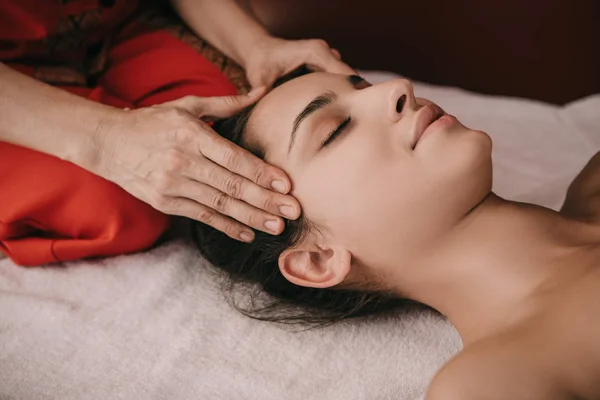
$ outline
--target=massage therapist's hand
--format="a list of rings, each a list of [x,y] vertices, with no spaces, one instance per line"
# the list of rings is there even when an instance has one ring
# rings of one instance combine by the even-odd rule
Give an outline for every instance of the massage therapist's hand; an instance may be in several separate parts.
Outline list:
[[[249,241],[253,239],[253,232],[247,226],[273,234],[280,234],[284,228],[281,216],[294,220],[300,215],[300,206],[293,196],[286,195],[291,187],[290,181],[284,172],[268,164],[214,132],[202,119],[223,118],[230,116],[258,100],[264,93],[264,89],[257,89],[248,95],[204,98],[190,96],[153,107],[122,111],[107,120],[100,129],[103,143],[95,173],[118,184],[128,192],[166,214],[183,216],[203,222],[238,240]]]
[[[246,56],[243,63],[246,70],[247,78],[252,87],[266,86],[270,87],[276,79],[304,64],[312,69],[348,75],[356,74],[356,72],[341,60],[340,54],[335,49],[331,49],[325,41],[317,39],[305,40],[285,40],[266,35],[252,47],[252,52]]]

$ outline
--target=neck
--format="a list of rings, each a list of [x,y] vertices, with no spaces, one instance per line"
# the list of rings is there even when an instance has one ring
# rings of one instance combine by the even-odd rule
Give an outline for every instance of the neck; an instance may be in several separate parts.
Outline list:
[[[413,299],[433,307],[450,319],[466,345],[507,327],[534,312],[538,295],[579,274],[588,266],[587,262],[593,258],[598,238],[587,224],[567,219],[555,211],[534,205],[505,201],[491,193],[480,205],[461,220],[449,234],[435,244],[435,250],[410,273],[410,279],[398,276],[399,287]]]

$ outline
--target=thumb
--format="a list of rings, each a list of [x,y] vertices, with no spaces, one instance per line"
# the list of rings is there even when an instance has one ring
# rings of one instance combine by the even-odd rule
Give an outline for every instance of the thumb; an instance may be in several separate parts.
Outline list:
[[[307,65],[319,70],[327,72],[348,75],[358,75],[355,70],[342,61],[338,51],[327,48],[319,48],[318,50],[310,53],[305,61]]]
[[[262,97],[265,93],[265,87],[257,87],[247,94],[242,95],[228,96],[203,97],[193,96],[187,96],[177,100],[167,103],[170,105],[186,110],[198,118],[204,117],[225,118],[229,117],[239,112],[246,107],[254,103]]]
[[[247,79],[252,88],[252,91],[256,90],[262,87],[269,88],[271,87],[276,78],[270,70],[264,69],[257,73],[247,73]]]

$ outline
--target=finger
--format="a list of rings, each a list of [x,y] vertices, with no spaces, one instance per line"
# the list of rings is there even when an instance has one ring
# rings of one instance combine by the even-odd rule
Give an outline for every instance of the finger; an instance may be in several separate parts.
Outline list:
[[[225,216],[211,208],[186,198],[178,198],[171,201],[172,208],[169,214],[181,216],[204,223],[224,233],[228,236],[234,239],[246,242],[250,242],[254,239],[255,235],[253,231],[247,227],[231,218]]]
[[[200,117],[227,118],[239,112],[245,108],[253,104],[266,94],[266,87],[260,86],[252,89],[249,93],[244,95],[204,98],[201,107]]]
[[[244,95],[201,98],[196,111],[197,116],[200,117],[227,118],[239,112],[245,108],[253,104],[261,98],[266,92],[264,85],[251,90],[250,92]]]
[[[257,74],[251,74],[247,75],[248,82],[249,82],[253,90],[261,87],[270,88],[274,80],[275,79],[271,79],[271,74],[264,70]]]
[[[178,189],[174,195],[180,198],[187,198],[216,211],[221,214],[232,218],[246,226],[272,234],[280,234],[283,230],[284,224],[281,218],[254,207],[240,200],[234,198],[225,193],[220,191],[213,187],[190,179],[188,179]]]
[[[341,55],[337,49],[332,49],[334,48],[330,49],[332,53],[336,59],[341,60]]]
[[[274,75],[265,75],[260,78],[254,85],[253,83],[253,87],[263,87],[272,88],[276,78]]]
[[[329,50],[325,54],[321,54],[313,53],[307,58],[306,63],[308,65],[326,72],[347,75],[359,75],[356,71],[340,60],[334,57]]]
[[[207,126],[203,128],[209,130],[213,133],[209,135],[199,135],[198,151],[205,157],[224,168],[236,174],[244,177],[264,188],[271,189],[283,194],[287,194],[291,187],[290,181],[284,171],[265,162],[248,151],[233,143],[219,135]]]
[[[350,75],[356,75],[357,72],[332,54],[331,50],[327,45],[322,42],[313,42],[306,54],[305,63],[308,65],[326,72]]]
[[[239,112],[259,100],[266,92],[265,87],[257,87],[247,94],[232,96],[219,96],[209,97],[187,96],[164,104],[184,109],[198,118],[206,116],[220,118],[227,118]]]
[[[203,166],[198,168],[190,169],[184,172],[184,176],[193,180],[215,188],[231,197],[242,201],[258,209],[264,210],[271,215],[280,216],[292,220],[296,220],[299,216],[301,211],[300,204],[293,196],[281,194],[261,187],[251,181],[224,168],[212,162],[210,166]]]

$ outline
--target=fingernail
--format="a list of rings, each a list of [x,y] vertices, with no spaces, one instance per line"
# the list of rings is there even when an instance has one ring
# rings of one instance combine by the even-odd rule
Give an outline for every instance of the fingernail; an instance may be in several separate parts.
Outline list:
[[[285,194],[286,192],[286,185],[283,181],[279,180],[275,180],[271,183],[271,187],[275,190],[281,193]]]
[[[245,232],[240,233],[240,239],[245,242],[250,242],[253,240],[254,236],[252,233],[243,231]]]
[[[248,94],[247,92],[247,96],[251,97],[255,95],[264,90],[264,86],[260,86],[255,88],[253,88]]]
[[[295,210],[292,206],[286,205],[281,205],[279,208],[280,212],[285,216],[290,218],[294,218],[295,216]]]
[[[278,221],[274,220],[267,220],[264,224],[265,228],[266,228],[272,232],[276,232],[278,228]]]

